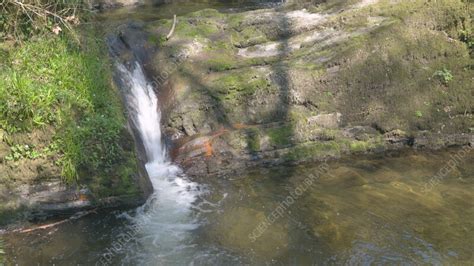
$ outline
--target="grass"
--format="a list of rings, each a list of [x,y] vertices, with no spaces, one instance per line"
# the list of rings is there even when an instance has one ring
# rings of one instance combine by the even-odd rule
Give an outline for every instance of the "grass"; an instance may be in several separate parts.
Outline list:
[[[2,11],[0,15],[0,40],[14,40],[18,42],[26,41],[32,37],[40,35],[45,32],[58,32],[66,30],[76,38],[74,31],[72,29],[73,25],[79,24],[81,19],[83,22],[88,15],[84,10],[84,1],[80,0],[64,0],[60,1],[54,0],[43,0],[39,1],[31,0],[20,1],[12,0],[3,0],[0,5]]]
[[[107,175],[114,172],[114,167],[119,164],[128,153],[120,146],[125,134],[124,126],[125,121],[120,101],[111,87],[111,77],[104,45],[90,31],[85,38],[87,46],[82,46],[66,37],[45,36],[28,41],[17,47],[6,49],[6,55],[2,58],[0,70],[0,128],[9,136],[52,128],[54,132],[49,143],[41,144],[48,147],[48,152],[61,168],[64,179],[70,182],[78,181],[79,176]],[[43,154],[33,149],[35,143],[10,143],[12,152],[6,160],[32,159]]]

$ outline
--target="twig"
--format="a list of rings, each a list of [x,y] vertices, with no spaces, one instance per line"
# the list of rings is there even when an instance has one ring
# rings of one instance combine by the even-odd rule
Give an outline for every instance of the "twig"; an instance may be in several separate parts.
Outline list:
[[[15,230],[12,232],[21,233],[28,233],[39,230],[43,230],[60,225],[67,222],[79,219],[83,217],[92,213],[96,213],[96,209],[88,211],[80,212],[66,219],[53,223],[43,225],[30,228],[26,229],[21,229]]]
[[[166,37],[166,40],[169,40],[174,32],[177,21],[176,13],[175,15],[174,13],[173,23],[172,27],[169,33]]]
[[[70,32],[75,40],[78,41],[80,40],[74,31],[71,25],[61,14],[65,15],[72,10],[75,14],[75,8],[65,8],[62,10],[56,11],[56,5],[48,5],[38,6],[21,2],[17,0],[11,0],[10,3],[19,7],[28,18],[33,24],[34,20],[33,17],[36,16],[39,18],[46,20],[49,15],[54,18]],[[17,25],[14,25],[13,29],[15,34],[17,29]],[[53,9],[53,11],[48,11],[49,8]],[[17,21],[18,17],[14,20]]]

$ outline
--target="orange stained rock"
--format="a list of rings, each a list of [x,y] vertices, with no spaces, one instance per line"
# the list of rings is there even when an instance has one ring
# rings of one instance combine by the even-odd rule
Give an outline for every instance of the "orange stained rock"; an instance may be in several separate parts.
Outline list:
[[[227,132],[229,131],[223,127],[217,131],[211,136],[213,139],[222,135]]]
[[[82,201],[87,201],[88,199],[87,195],[83,194],[80,194],[79,196],[79,200]]]
[[[235,123],[237,124],[233,124],[233,128],[238,129],[242,129],[250,127],[248,126],[250,125],[246,125],[242,123]]]
[[[213,152],[213,150],[212,146],[211,141],[206,141],[204,144],[205,151],[206,157],[208,157],[212,156]]]

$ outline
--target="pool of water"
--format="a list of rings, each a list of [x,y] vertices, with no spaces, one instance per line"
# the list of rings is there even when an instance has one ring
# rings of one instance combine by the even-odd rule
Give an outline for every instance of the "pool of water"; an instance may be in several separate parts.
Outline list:
[[[204,265],[269,264],[282,265],[339,264],[435,264],[472,265],[474,238],[474,159],[471,153],[460,149],[431,153],[404,152],[391,155],[363,157],[350,157],[339,161],[301,166],[250,170],[247,174],[229,179],[204,178],[198,181],[199,188],[189,186],[189,190],[200,190],[185,221],[193,220],[197,226],[187,228],[164,230],[163,223],[155,223],[154,218],[160,202],[134,210],[94,214],[44,230],[39,230],[28,233],[11,233],[2,235],[7,263],[23,265],[78,265]],[[168,245],[167,238],[180,241]],[[184,235],[171,237],[174,231]]]
[[[209,8],[215,9],[221,12],[232,12],[276,6],[282,3],[281,1],[275,0],[238,0],[232,1],[204,0],[191,0],[169,1],[169,3],[157,4],[151,0],[146,0],[141,5],[125,7],[116,9],[108,10],[99,14],[98,18],[100,21],[113,22],[122,22],[132,20],[138,20],[147,22],[162,19],[169,19],[173,18],[173,15],[181,16],[193,12]]]

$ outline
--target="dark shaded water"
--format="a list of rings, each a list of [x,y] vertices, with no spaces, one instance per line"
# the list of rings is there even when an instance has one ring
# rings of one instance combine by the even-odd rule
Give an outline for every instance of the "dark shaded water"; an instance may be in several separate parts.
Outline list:
[[[49,265],[96,264],[109,252],[111,265],[165,265],[254,264],[299,265],[322,264],[436,264],[472,265],[474,238],[474,159],[470,153],[456,161],[456,165],[439,179],[439,170],[448,165],[459,149],[431,154],[415,153],[403,153],[396,156],[348,158],[342,161],[319,165],[256,170],[229,180],[201,180],[201,195],[193,205],[191,215],[194,224],[200,224],[188,230],[185,237],[170,251],[163,239],[157,239],[153,231],[163,231],[162,225],[143,219],[137,234],[118,245],[121,234],[131,231],[139,222],[134,217],[150,213],[153,217],[153,210],[108,213],[93,215],[49,229],[26,234],[4,234],[7,262],[22,265]],[[287,202],[284,213],[269,218],[282,203]],[[287,198],[293,194],[293,204],[288,204]],[[310,185],[307,177],[314,181]]]

